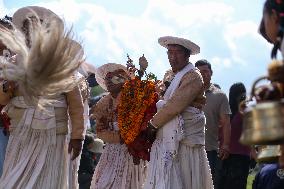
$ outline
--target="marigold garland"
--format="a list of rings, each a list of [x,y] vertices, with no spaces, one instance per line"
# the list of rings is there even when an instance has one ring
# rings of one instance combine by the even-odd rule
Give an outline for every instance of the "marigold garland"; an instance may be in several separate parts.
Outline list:
[[[135,78],[131,80],[126,82],[123,87],[121,94],[121,98],[118,107],[118,126],[120,130],[120,134],[122,138],[126,144],[130,144],[134,141],[141,131],[146,128],[146,124],[153,115],[153,111],[149,111],[149,108],[152,108],[155,103],[156,103],[158,99],[158,95],[155,91],[155,85],[153,81],[147,80],[140,80],[139,77],[135,77]],[[151,113],[151,115],[148,114]]]

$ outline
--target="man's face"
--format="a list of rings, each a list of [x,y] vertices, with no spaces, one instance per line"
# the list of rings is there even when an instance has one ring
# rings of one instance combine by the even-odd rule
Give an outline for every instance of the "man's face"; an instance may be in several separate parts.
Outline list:
[[[172,68],[173,72],[176,72],[181,70],[187,65],[188,61],[189,55],[186,51],[185,48],[179,45],[168,45],[168,52],[167,50],[168,58],[169,62]]]
[[[202,65],[204,66],[200,66],[196,67],[200,70],[201,76],[202,74],[203,80],[205,85],[209,85],[211,81],[212,73],[210,69],[207,65]]]
[[[115,70],[117,71],[107,73],[105,80],[105,83],[108,91],[112,93],[119,93],[121,90],[123,86],[126,81],[126,78],[128,78],[128,76],[124,70]],[[113,82],[116,81],[117,79],[117,82]]]

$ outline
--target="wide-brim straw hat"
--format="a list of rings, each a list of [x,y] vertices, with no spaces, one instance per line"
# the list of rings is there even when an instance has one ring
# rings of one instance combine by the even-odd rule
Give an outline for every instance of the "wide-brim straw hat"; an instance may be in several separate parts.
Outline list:
[[[128,72],[126,66],[120,64],[114,63],[109,63],[105,64],[97,68],[95,72],[95,75],[97,83],[105,90],[107,90],[106,83],[105,85],[105,80],[107,73],[113,72],[117,70],[124,70],[127,74]]]
[[[60,17],[50,10],[43,7],[35,6],[29,6],[18,9],[16,12],[15,12],[12,18],[12,21],[13,23],[20,31],[23,26],[23,22],[27,19],[34,17],[38,18],[42,23],[43,24],[48,25],[52,20],[56,20],[60,26],[64,27],[62,26],[64,25],[62,19],[60,19]]]
[[[103,151],[104,144],[103,140],[102,140],[98,138],[94,139],[94,144],[91,149],[88,150],[92,152],[95,153],[102,153]]]
[[[165,37],[161,37],[158,39],[158,43],[162,46],[166,48],[168,48],[168,45],[180,45],[189,50],[190,50],[190,55],[194,55],[200,53],[200,47],[198,45],[187,39],[177,37],[169,36],[163,36]]]

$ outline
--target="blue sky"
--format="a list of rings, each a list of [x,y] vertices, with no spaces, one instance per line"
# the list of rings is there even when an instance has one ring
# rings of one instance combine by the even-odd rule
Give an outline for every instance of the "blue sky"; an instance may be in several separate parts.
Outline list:
[[[2,17],[4,14],[12,15],[14,11],[23,6],[34,5],[45,6],[64,18],[68,26],[73,26],[78,40],[82,41],[85,49],[86,58],[88,62],[98,66],[108,62],[115,62],[124,64],[127,60],[126,56],[127,52],[132,58],[137,63],[139,57],[144,53],[149,63],[149,71],[153,72],[161,79],[163,74],[169,67],[165,49],[158,44],[157,39],[161,36],[170,35],[188,38],[201,46],[201,53],[190,58],[191,62],[195,63],[198,59],[206,59],[212,63],[214,73],[213,76],[213,82],[218,83],[227,94],[230,86],[235,82],[243,82],[249,90],[253,82],[258,76],[266,74],[266,68],[270,61],[270,49],[273,47],[260,37],[257,31],[262,14],[262,7],[265,0],[144,0],[42,0],[0,0],[0,12]]]

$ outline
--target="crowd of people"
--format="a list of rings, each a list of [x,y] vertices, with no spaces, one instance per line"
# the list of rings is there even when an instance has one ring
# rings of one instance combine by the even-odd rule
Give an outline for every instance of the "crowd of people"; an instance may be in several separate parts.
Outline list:
[[[135,72],[125,65],[114,63],[107,63],[95,69],[84,61],[84,50],[81,44],[73,39],[71,30],[67,28],[61,18],[50,10],[43,7],[30,6],[18,9],[11,18],[7,16],[0,20],[0,56],[0,102],[1,106],[0,123],[0,189],[55,189],[59,188],[104,189],[246,189],[249,172],[257,159],[258,150],[253,146],[246,146],[240,142],[246,108],[247,90],[241,81],[231,85],[228,98],[219,85],[211,82],[213,71],[210,61],[203,59],[199,60],[194,64],[190,62],[190,57],[200,53],[200,47],[190,40],[178,37],[168,36],[160,37],[157,42],[165,49],[170,69],[165,74],[163,80],[154,82],[158,99],[156,105],[156,113],[145,123],[140,124],[146,126],[138,139],[151,144],[147,158],[136,158],[123,137],[121,128],[126,125],[119,117],[122,95],[125,83],[132,80]],[[276,58],[277,51],[284,53],[283,37],[284,33],[284,0],[265,0],[263,15],[259,29],[260,33],[268,42],[273,43],[272,58]],[[284,188],[284,144],[282,144],[278,162],[261,165],[252,185],[253,189],[277,189]],[[259,101],[278,100],[283,97],[283,92],[278,99],[273,99],[276,90],[283,91],[283,82],[276,80],[271,83],[279,82],[273,87],[261,89]],[[90,104],[90,88],[94,83],[98,84],[106,93]],[[144,55],[139,60],[140,66],[148,63]],[[138,144],[132,150],[142,150],[143,146]],[[90,76],[95,76],[95,82],[87,82]],[[90,129],[90,120],[94,124],[95,130]]]

